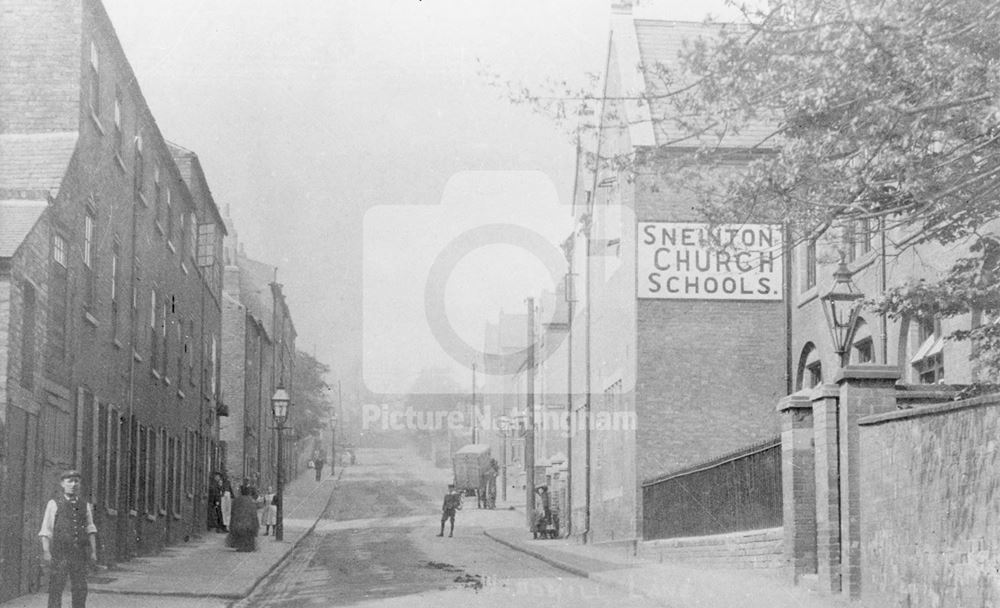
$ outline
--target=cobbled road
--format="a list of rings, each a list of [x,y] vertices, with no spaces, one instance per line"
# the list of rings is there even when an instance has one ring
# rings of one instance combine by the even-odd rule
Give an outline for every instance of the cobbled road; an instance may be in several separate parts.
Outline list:
[[[656,606],[647,600],[569,574],[489,539],[481,532],[485,529],[518,525],[514,512],[477,510],[473,500],[458,514],[454,538],[437,537],[441,501],[450,472],[437,469],[405,450],[371,449],[359,451],[359,462],[343,471],[332,502],[314,530],[249,597],[235,605],[239,608],[276,607],[375,606],[457,606],[513,606],[633,607]]]

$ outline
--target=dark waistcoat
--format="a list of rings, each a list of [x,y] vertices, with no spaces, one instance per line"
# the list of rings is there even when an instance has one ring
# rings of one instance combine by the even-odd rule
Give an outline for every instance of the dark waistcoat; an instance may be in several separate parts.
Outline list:
[[[89,546],[89,541],[87,529],[87,503],[79,498],[76,502],[69,501],[64,495],[56,499],[57,507],[53,529],[53,541],[52,551],[56,554],[66,554],[84,549]]]

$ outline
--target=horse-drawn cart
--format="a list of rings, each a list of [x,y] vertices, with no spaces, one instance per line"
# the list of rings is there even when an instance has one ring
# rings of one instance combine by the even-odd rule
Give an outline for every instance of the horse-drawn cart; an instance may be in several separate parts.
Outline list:
[[[493,508],[489,490],[491,474],[495,481],[495,474],[492,474],[493,469],[490,446],[482,444],[469,444],[456,451],[453,457],[454,482],[456,490],[467,496],[475,495],[477,499],[477,507]]]

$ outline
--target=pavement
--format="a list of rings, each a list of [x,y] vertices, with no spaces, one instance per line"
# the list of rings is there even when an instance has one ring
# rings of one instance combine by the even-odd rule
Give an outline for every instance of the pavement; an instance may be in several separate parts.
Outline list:
[[[527,527],[523,500],[514,499],[506,503],[498,502],[497,509],[511,513],[514,517],[504,515],[503,520],[511,525],[484,529],[484,534],[495,541],[547,563],[568,573],[587,578],[632,594],[640,595],[664,606],[679,608],[875,608],[874,605],[842,596],[833,596],[793,584],[783,573],[767,570],[708,568],[703,565],[696,566],[679,562],[657,562],[636,557],[625,544],[603,546],[599,544],[585,545],[574,539],[533,539]],[[507,497],[516,495],[511,489]]]
[[[696,567],[677,562],[658,563],[636,557],[623,546],[584,545],[573,539],[533,540],[528,530],[523,505],[518,492],[510,490],[507,503],[499,502],[496,510],[481,510],[467,503],[459,522],[462,527],[480,529],[488,538],[566,572],[649,599],[664,606],[679,608],[867,608],[864,604],[838,596],[823,595],[792,583],[773,572]],[[168,548],[157,556],[137,558],[110,569],[102,569],[91,577],[90,590],[93,605],[129,605],[128,596],[160,596],[164,601],[172,597],[182,605],[226,605],[247,597],[264,578],[271,574],[315,527],[331,500],[343,469],[339,467],[336,477],[327,475],[318,483],[312,470],[307,470],[285,488],[285,512],[284,541],[276,542],[272,536],[260,536],[256,553],[241,553],[224,546],[224,534],[209,533],[184,544]],[[46,595],[38,592],[1,604],[0,608],[40,608],[46,605]]]
[[[117,595],[126,601],[128,596],[158,596],[164,598],[215,599],[218,606],[248,596],[259,583],[279,566],[286,557],[313,529],[332,498],[342,467],[337,467],[336,477],[324,473],[322,481],[316,482],[314,470],[308,469],[284,487],[284,518],[283,541],[276,541],[273,536],[258,536],[257,551],[248,553],[225,547],[225,534],[208,532],[186,543],[169,547],[155,556],[135,558],[112,568],[99,568],[89,579],[90,603],[94,605],[128,605],[128,601],[105,602],[99,597],[103,594]],[[47,593],[34,593],[0,604],[0,608],[41,608],[47,605]],[[63,605],[69,604],[68,583]]]

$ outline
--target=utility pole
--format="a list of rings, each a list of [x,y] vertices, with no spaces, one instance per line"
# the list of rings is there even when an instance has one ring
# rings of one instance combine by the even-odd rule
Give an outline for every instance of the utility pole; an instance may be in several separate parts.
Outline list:
[[[472,416],[470,420],[472,443],[477,444],[476,404],[476,369],[477,367],[475,361],[472,364],[472,401],[471,412]]]
[[[572,455],[574,427],[573,404],[573,322],[575,295],[574,268],[574,247],[575,233],[566,240],[564,251],[569,265],[564,288],[567,305],[567,368],[566,413],[567,417],[566,462],[566,533],[568,537],[572,533],[573,505],[572,497],[573,493],[573,460]]]
[[[534,356],[535,342],[534,319],[534,299],[529,297],[527,301],[527,348],[526,381],[526,397],[527,421],[525,443],[526,493],[526,512],[529,529],[534,526],[535,504],[534,498],[535,480],[534,419]]]

